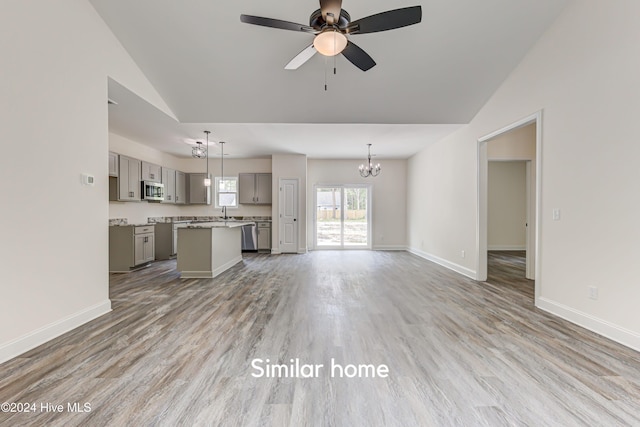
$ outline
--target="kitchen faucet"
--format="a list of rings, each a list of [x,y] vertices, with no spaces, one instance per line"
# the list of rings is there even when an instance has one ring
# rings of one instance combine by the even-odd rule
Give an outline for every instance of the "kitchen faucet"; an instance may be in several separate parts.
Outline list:
[[[223,206],[222,208],[223,218],[225,220],[229,219],[228,218],[227,213],[227,206]]]

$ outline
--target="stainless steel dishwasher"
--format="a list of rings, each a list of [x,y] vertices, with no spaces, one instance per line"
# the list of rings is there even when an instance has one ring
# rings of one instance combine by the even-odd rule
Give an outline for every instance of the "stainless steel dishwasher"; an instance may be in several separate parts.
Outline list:
[[[257,251],[257,242],[256,223],[251,224],[243,225],[241,231],[242,239],[242,243],[241,247],[242,251]]]

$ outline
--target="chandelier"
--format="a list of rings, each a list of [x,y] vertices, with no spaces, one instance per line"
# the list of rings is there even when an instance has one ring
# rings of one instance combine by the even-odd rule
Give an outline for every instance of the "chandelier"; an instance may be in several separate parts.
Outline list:
[[[370,148],[372,144],[368,144],[368,151],[367,162],[365,165],[364,163],[359,166],[359,171],[361,176],[365,178],[370,176],[374,177],[378,176],[381,171],[381,167],[379,163],[374,166],[371,160],[371,150]]]

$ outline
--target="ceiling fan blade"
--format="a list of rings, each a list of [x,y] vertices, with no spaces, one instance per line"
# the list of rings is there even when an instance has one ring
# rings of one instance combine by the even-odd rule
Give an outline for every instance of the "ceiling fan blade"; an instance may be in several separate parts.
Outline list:
[[[341,8],[342,0],[320,0],[320,7],[324,21],[329,25],[338,24],[341,12]]]
[[[356,45],[350,41],[349,41],[346,46],[342,53],[348,60],[363,71],[367,71],[376,65],[376,63],[366,52]]]
[[[390,30],[420,23],[422,17],[421,6],[414,6],[412,7],[402,8],[388,11],[373,15],[352,22],[346,27],[346,32],[350,34],[363,34]]]
[[[316,29],[307,25],[299,24],[287,21],[269,18],[241,14],[240,18],[241,22],[250,24],[263,26],[273,28],[295,31],[300,31],[315,34],[320,31]]]
[[[289,62],[284,68],[288,70],[293,70],[297,69],[315,55],[317,51],[312,43],[311,45],[304,49]]]

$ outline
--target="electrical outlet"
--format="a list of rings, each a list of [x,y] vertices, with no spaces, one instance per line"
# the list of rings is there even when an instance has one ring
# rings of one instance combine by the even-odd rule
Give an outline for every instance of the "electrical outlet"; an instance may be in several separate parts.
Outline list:
[[[588,289],[588,297],[593,300],[597,300],[598,298],[598,288],[595,286],[589,286]]]
[[[461,253],[461,258],[465,258],[466,255],[465,250],[462,250]]]

